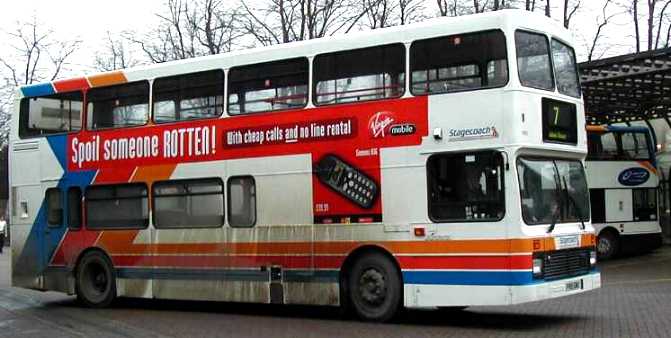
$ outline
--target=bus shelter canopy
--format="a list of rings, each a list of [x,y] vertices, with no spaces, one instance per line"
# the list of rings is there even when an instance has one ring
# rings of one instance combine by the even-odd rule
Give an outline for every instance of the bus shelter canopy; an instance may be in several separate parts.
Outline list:
[[[660,118],[668,119],[671,115],[671,47],[657,50],[618,56],[578,64],[579,68],[588,124],[605,124],[655,119]]]

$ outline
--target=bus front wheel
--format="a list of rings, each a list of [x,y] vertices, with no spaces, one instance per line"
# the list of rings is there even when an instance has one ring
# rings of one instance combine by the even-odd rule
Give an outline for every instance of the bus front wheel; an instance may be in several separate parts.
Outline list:
[[[402,296],[402,285],[399,271],[390,259],[381,253],[374,252],[362,256],[355,262],[349,274],[348,286],[350,299],[350,304],[358,316],[362,320],[383,322],[389,320],[397,314],[401,306]]]
[[[92,251],[85,254],[81,259],[77,269],[76,278],[76,289],[77,299],[86,306],[94,308],[100,308],[109,306],[116,297],[116,280],[112,265],[108,258],[101,251]]]
[[[599,258],[603,260],[607,260],[612,258],[616,256],[619,250],[619,239],[617,234],[613,231],[604,231],[598,235],[597,247],[597,251]]]

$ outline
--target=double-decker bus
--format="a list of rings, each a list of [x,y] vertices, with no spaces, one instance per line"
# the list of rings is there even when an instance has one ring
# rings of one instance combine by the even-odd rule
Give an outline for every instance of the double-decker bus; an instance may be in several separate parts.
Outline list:
[[[419,24],[185,60],[22,87],[18,92],[11,136],[12,282],[15,286],[75,294],[87,306],[107,306],[116,296],[271,303],[342,305],[366,320],[384,321],[394,316],[401,307],[453,307],[514,304],[580,293],[600,287],[600,275],[596,268],[596,240],[589,216],[589,198],[582,161],[587,153],[584,113],[570,33],[551,20],[519,10],[432,20]]]
[[[662,238],[657,200],[659,181],[656,165],[654,148],[649,131],[646,127],[616,126],[587,126],[588,144],[588,153],[585,167],[590,194],[592,223],[597,234],[597,252],[602,259],[612,258],[619,253],[633,253],[656,249],[662,244]]]

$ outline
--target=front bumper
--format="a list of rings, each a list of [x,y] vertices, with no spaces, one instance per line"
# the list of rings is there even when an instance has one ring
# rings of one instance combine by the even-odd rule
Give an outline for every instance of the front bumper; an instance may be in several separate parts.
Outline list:
[[[466,306],[487,306],[510,305],[555,298],[577,294],[596,289],[601,286],[600,272],[592,272],[585,275],[547,282],[541,282],[524,285],[500,286],[453,285],[405,284],[404,289],[404,306],[409,307],[433,307]],[[566,286],[574,286],[576,282],[581,286],[577,289],[568,290]]]

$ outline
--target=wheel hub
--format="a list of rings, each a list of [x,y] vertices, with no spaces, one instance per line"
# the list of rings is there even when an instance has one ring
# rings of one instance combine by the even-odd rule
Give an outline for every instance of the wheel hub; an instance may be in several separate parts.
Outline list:
[[[386,285],[384,275],[372,267],[364,272],[359,280],[359,292],[362,300],[373,305],[379,305],[386,299]]]

